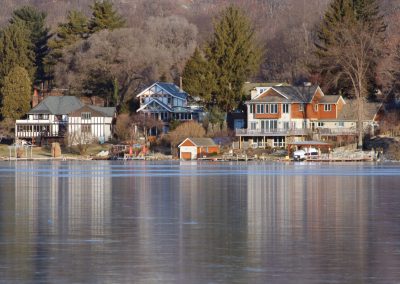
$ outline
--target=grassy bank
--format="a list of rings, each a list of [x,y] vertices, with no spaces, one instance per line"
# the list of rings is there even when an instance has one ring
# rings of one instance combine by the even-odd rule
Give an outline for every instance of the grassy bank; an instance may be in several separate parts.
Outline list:
[[[108,144],[104,144],[102,145],[98,144],[94,144],[89,146],[87,150],[86,150],[85,154],[81,155],[76,147],[68,148],[62,148],[62,154],[64,157],[79,158],[84,158],[91,157],[96,155],[103,150],[107,151],[112,147]],[[44,159],[52,157],[51,152],[51,147],[40,147],[34,146],[32,149],[32,158],[39,158]],[[10,152],[8,145],[0,145],[0,158],[6,159],[9,158]],[[11,152],[12,157],[16,157],[15,156],[14,152]],[[30,159],[30,152],[28,156]]]

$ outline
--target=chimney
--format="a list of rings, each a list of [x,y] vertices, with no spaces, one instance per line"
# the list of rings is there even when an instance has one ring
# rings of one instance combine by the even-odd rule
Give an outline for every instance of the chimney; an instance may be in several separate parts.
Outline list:
[[[180,81],[180,85],[179,88],[180,86],[180,91],[183,92],[183,80],[182,76],[179,77]]]
[[[31,105],[32,103],[32,108],[36,107],[39,103],[39,96],[38,89],[35,87],[34,86],[33,93],[32,101]]]

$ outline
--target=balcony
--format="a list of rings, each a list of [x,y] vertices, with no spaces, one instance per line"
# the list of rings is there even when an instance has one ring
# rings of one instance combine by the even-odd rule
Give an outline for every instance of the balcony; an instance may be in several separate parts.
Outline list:
[[[278,129],[236,129],[236,136],[295,136],[305,136],[314,134],[318,134],[322,136],[330,136],[351,135],[357,135],[357,130],[354,128],[317,128],[313,130],[309,128],[305,129],[282,129],[276,128]]]
[[[318,134],[322,136],[331,136],[350,135],[357,135],[357,129],[355,128],[346,128],[342,127],[344,128],[319,128],[315,129],[314,133]]]
[[[274,129],[236,129],[236,136],[304,136],[309,135],[312,133],[312,129],[283,129],[278,128]]]

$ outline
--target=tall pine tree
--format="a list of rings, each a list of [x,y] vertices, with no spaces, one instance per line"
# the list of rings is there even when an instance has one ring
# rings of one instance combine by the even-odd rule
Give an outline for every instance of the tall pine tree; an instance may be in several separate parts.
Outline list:
[[[212,93],[215,87],[213,83],[214,81],[212,72],[209,67],[209,64],[203,56],[198,48],[196,48],[195,51],[191,57],[187,62],[183,71],[183,87],[185,91],[189,93],[193,97],[197,97],[201,99],[203,103],[207,108],[213,103],[212,98]]]
[[[111,30],[123,27],[125,25],[125,21],[122,16],[118,14],[118,13],[114,8],[112,2],[108,0],[96,0],[91,7],[92,11],[92,16],[89,23],[89,29],[91,33],[94,33],[101,30],[107,29]]]
[[[20,118],[28,112],[30,108],[31,90],[32,84],[27,71],[23,68],[18,66],[14,66],[11,70],[7,76],[5,77],[3,87],[1,88],[2,98],[1,112],[3,117],[15,120],[16,119]]]
[[[30,32],[23,21],[17,20],[7,26],[4,30],[0,31],[0,88],[4,79],[14,67],[19,66],[27,70],[31,81],[34,79],[35,69],[34,63],[35,59],[34,47],[30,39]]]
[[[213,95],[218,106],[225,111],[230,111],[236,108],[242,99],[242,87],[244,83],[259,67],[260,52],[255,43],[253,29],[249,20],[238,7],[230,6],[222,13],[221,18],[214,26],[214,35],[212,39],[208,44],[206,48],[206,57],[211,68],[216,86]]]
[[[45,61],[49,69],[50,77],[52,77],[52,68],[62,57],[63,49],[74,44],[80,40],[87,39],[89,35],[88,19],[82,12],[73,10],[68,12],[67,17],[67,21],[64,23],[60,23],[57,28],[54,37],[50,40],[48,45],[51,49],[48,55],[45,59]]]
[[[23,22],[30,33],[30,37],[31,43],[34,48],[36,72],[35,77],[36,82],[44,81],[46,78],[45,66],[44,59],[48,53],[49,49],[47,43],[50,37],[49,30],[46,26],[46,13],[39,11],[35,8],[30,6],[24,6],[14,11],[10,20],[11,24],[15,23],[19,21]]]

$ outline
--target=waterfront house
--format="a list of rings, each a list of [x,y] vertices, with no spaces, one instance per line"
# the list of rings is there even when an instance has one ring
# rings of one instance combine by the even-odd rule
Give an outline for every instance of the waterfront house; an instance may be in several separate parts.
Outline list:
[[[271,87],[256,87],[251,90],[251,99],[245,102],[247,109],[247,129],[236,129],[236,134],[239,138],[239,147],[246,145],[254,148],[277,147],[285,147],[289,143],[297,141],[303,141],[307,138],[318,139],[330,139],[334,140],[351,138],[353,139],[357,134],[356,129],[357,121],[356,103],[351,100],[346,100],[341,96],[325,95],[319,86],[302,86],[300,87],[279,85]],[[363,110],[363,120],[365,129],[373,130],[377,127],[378,113],[381,105],[376,103],[364,103]]]
[[[187,121],[191,120],[202,121],[204,114],[203,109],[200,107],[189,103],[189,94],[184,91],[179,87],[172,83],[160,82],[156,82],[139,93],[136,97],[139,99],[140,105],[137,112],[154,118],[162,121],[164,126],[163,132],[166,133],[169,129],[169,123],[174,120],[179,121]]]
[[[116,110],[114,107],[102,107],[91,105],[86,105],[80,101],[76,96],[48,96],[28,112],[26,119],[17,120],[15,126],[15,135],[16,139],[22,139],[31,141],[33,143],[41,143],[51,141],[61,141],[65,138],[72,135],[76,136],[84,136],[88,139],[104,142],[112,138],[112,125]]]
[[[214,142],[211,138],[186,138],[182,143],[178,145],[180,152],[180,160],[193,160],[211,155],[218,154],[220,150],[219,145]]]

